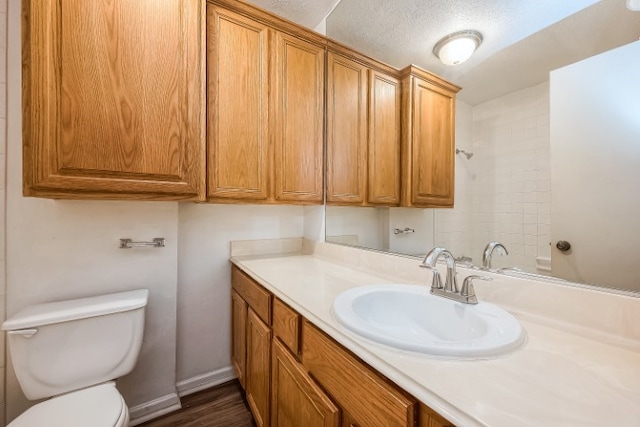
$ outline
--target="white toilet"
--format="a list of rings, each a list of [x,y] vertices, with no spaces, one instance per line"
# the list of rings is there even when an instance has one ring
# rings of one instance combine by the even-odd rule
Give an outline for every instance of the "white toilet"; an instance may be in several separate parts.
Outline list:
[[[26,397],[31,400],[53,397],[30,408],[8,425],[12,427],[114,427],[127,426],[129,421],[128,409],[113,380],[130,372],[134,368],[142,343],[145,313],[149,292],[145,289],[86,298],[33,305],[23,309],[4,322],[1,328],[7,332],[7,339],[16,376]]]

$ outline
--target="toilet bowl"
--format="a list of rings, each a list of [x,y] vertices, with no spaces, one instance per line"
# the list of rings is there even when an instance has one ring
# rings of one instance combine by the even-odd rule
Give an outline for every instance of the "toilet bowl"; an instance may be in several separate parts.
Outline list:
[[[145,289],[86,298],[40,304],[26,307],[4,322],[1,328],[7,332],[7,340],[17,378],[26,397],[31,400],[50,398],[33,406],[10,423],[9,427],[116,427],[127,426],[129,421],[128,409],[113,380],[130,372],[135,365],[141,347],[144,327],[144,314],[149,292]]]
[[[100,427],[124,427],[128,425],[129,418],[127,407],[122,397],[117,390],[113,381],[105,384],[100,385],[52,398],[30,408],[10,423],[8,427],[35,427],[39,426],[56,427],[83,426]]]

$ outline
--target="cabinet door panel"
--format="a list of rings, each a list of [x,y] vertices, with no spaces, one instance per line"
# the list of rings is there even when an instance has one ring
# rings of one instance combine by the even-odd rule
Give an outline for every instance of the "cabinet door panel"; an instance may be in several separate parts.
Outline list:
[[[232,290],[232,361],[235,372],[242,387],[246,387],[245,377],[246,367],[246,330],[247,308],[247,304],[239,295],[236,291]]]
[[[324,48],[278,32],[275,37],[275,58],[274,77],[275,83],[274,112],[274,140],[275,200],[321,203],[323,198],[323,158],[324,102]]]
[[[181,198],[204,197],[204,146],[200,127],[202,106],[200,21],[201,5],[188,0],[172,0],[160,3],[154,0],[97,2],[78,0],[25,0],[23,53],[24,157],[25,195],[88,198],[100,193],[111,194],[110,198],[127,198],[126,195],[150,194],[147,198]]]
[[[259,317],[250,307],[249,307],[247,321],[247,337],[246,398],[258,427],[264,427],[269,426],[270,394],[270,371],[271,365],[270,361],[271,349],[271,330]]]
[[[208,56],[208,198],[256,199],[262,200],[267,198],[269,189],[268,97],[269,93],[268,63],[269,57],[268,28],[263,24],[208,4]]]
[[[368,187],[367,198],[369,203],[373,204],[396,205],[400,204],[400,191],[401,101],[401,88],[399,80],[381,73],[371,70],[369,82],[370,101],[369,106],[368,162]]]
[[[303,324],[303,339],[302,362],[312,375],[335,400],[340,407],[351,415],[350,424],[373,427],[404,427],[415,424],[416,401],[391,385],[371,368],[358,360],[330,339],[322,332],[305,320]]]
[[[278,340],[274,340],[273,348],[272,395],[272,427],[338,427],[340,423],[339,410],[320,388],[313,381],[299,363],[295,360]]]
[[[412,137],[413,155],[411,160],[412,178],[411,203],[415,205],[448,206],[453,206],[454,190],[454,131],[453,127],[454,119],[454,99],[452,95],[422,80],[415,78],[413,82],[413,133]]]
[[[328,56],[327,99],[327,201],[360,204],[364,202],[365,196],[365,191],[367,155],[367,67],[330,52]]]

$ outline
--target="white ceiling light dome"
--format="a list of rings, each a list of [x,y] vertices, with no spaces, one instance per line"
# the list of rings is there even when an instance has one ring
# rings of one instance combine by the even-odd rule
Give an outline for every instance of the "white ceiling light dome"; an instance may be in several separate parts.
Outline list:
[[[475,30],[465,30],[453,33],[446,36],[439,40],[434,47],[433,52],[440,60],[444,64],[450,66],[460,65],[471,57],[471,56],[480,45],[483,39],[481,33]]]

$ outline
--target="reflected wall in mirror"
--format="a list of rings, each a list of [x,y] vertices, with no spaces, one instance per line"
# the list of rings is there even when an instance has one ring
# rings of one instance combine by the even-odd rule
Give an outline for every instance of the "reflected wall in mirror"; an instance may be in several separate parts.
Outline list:
[[[445,246],[457,257],[471,257],[474,265],[481,266],[483,249],[489,241],[499,241],[507,247],[510,255],[493,257],[493,268],[518,268],[528,272],[562,277],[570,280],[636,291],[640,291],[640,270],[633,266],[640,251],[640,206],[636,186],[640,179],[640,83],[628,70],[640,70],[640,41],[625,44],[615,60],[608,56],[606,73],[597,78],[585,72],[598,57],[567,66],[550,79],[473,105],[459,98],[456,105],[456,147],[474,155],[470,158],[462,152],[455,157],[455,209],[363,208],[346,208],[327,206],[326,224],[327,240],[347,244],[410,255],[422,255],[434,246]],[[561,215],[557,196],[567,201],[578,195],[589,197],[595,191],[607,197],[598,202],[593,197],[589,216],[584,211]],[[567,111],[579,111],[586,108],[582,116],[590,120],[587,134],[557,125],[568,123]],[[560,90],[570,80],[592,95],[579,96]],[[573,180],[585,184],[566,192],[564,185],[569,181],[561,175],[578,176],[578,171],[583,178]],[[578,223],[583,231],[589,229],[596,232],[583,240],[580,231],[567,231],[566,223]],[[555,246],[558,240],[574,240],[573,249],[562,253]],[[621,270],[624,263],[628,267],[619,279],[612,275],[613,270]],[[586,272],[585,265],[596,266],[603,275]],[[591,215],[601,221],[596,226],[583,221]],[[393,233],[394,228],[416,230],[412,233]],[[611,114],[598,111],[604,107],[616,110]],[[611,137],[628,145],[614,145]],[[617,122],[605,121],[607,116],[615,117]],[[584,253],[590,256],[586,261],[579,260]],[[607,88],[591,93],[593,87]],[[624,177],[615,171],[629,171]],[[580,120],[574,121],[572,126],[581,126]],[[590,134],[599,139],[585,140]],[[620,99],[622,93],[626,94],[624,104]],[[615,132],[606,129],[614,125]]]

